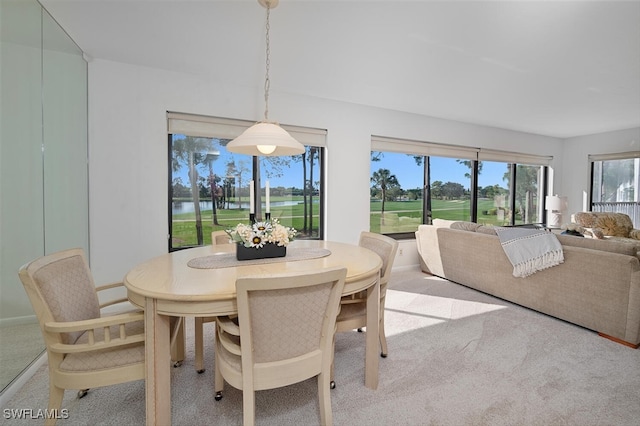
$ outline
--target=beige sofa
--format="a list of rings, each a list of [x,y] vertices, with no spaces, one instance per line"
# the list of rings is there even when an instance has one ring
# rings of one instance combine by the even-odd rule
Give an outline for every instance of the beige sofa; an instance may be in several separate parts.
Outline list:
[[[442,226],[420,225],[415,235],[423,271],[578,325],[597,332],[605,337],[636,348],[640,345],[640,262],[637,256],[640,244],[557,235],[563,249],[564,263],[535,273],[527,278],[517,278],[513,276],[513,267],[506,256],[498,238],[492,229],[468,222],[446,223]]]

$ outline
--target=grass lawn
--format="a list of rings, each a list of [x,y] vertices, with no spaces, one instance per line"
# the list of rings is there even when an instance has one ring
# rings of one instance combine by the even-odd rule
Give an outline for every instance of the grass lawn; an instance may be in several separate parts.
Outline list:
[[[422,200],[394,201],[385,203],[384,219],[381,214],[382,203],[378,201],[370,201],[370,231],[380,233],[407,232],[414,232],[422,221]],[[217,209],[217,225],[213,225],[212,210],[202,210],[202,219],[204,244],[211,244],[211,231],[229,229],[240,223],[248,223],[249,214],[248,209]],[[304,222],[304,206],[301,197],[272,197],[272,202],[285,201],[294,201],[298,204],[283,206],[271,206],[271,212],[272,218],[278,218],[282,225],[292,227],[299,231],[301,239],[306,236],[302,234]],[[174,215],[172,225],[173,247],[196,245],[195,213],[184,213]],[[469,200],[437,200],[432,200],[432,217],[449,220],[470,221],[470,213]],[[505,224],[504,220],[500,220],[496,214],[493,200],[481,198],[478,202],[478,223],[484,224],[501,225]],[[315,202],[313,206],[313,215],[312,234],[305,237],[311,237],[317,236],[319,221],[319,203]],[[488,214],[493,209],[495,214]]]
[[[239,223],[249,223],[249,209],[216,209],[217,225],[213,224],[212,210],[201,210],[204,244],[211,244],[211,231],[226,230],[234,227]],[[277,218],[282,225],[295,228],[300,233],[299,238],[304,238],[303,232],[304,224],[304,208],[302,197],[270,197],[274,203],[279,201],[296,202],[298,204],[283,206],[271,206],[271,218]],[[193,246],[197,244],[195,221],[195,212],[173,215],[172,228],[173,247]],[[313,222],[311,226],[313,232],[305,237],[312,237],[317,236],[319,221],[319,203],[315,202],[313,206]],[[318,199],[314,196],[314,201]]]

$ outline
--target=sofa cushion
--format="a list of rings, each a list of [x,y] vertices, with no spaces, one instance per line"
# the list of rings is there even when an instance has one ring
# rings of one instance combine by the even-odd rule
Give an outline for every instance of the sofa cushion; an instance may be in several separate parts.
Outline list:
[[[490,235],[494,235],[497,236],[497,234],[495,228],[492,226],[480,225],[476,230],[477,233],[481,233]]]
[[[460,222],[455,222],[451,224],[450,228],[452,229],[456,229],[474,232],[476,232],[477,228],[482,225],[473,222],[459,221]]]
[[[566,235],[556,235],[562,245],[579,247],[604,251],[632,256],[636,256],[640,248],[640,244],[632,241],[608,240],[601,240],[589,238],[582,238]]]

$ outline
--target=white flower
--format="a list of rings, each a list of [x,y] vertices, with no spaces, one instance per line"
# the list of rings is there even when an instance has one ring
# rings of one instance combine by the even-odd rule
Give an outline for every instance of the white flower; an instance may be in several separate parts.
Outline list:
[[[234,243],[242,244],[246,247],[261,248],[268,243],[275,244],[279,246],[286,246],[294,239],[297,232],[294,228],[289,228],[279,224],[277,219],[273,219],[268,221],[257,222],[251,225],[239,224],[234,228],[226,231]]]

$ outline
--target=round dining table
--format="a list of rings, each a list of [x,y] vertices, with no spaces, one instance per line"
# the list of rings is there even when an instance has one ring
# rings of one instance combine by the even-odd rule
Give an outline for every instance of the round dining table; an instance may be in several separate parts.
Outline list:
[[[171,325],[176,318],[189,317],[212,317],[237,313],[235,283],[237,278],[248,276],[262,276],[267,277],[295,272],[311,272],[330,267],[347,267],[343,296],[365,291],[367,299],[367,328],[365,348],[365,387],[376,389],[378,384],[379,275],[382,264],[381,258],[372,251],[357,245],[323,240],[296,240],[287,245],[287,256],[266,261],[229,261],[230,256],[235,250],[234,244],[211,245],[181,250],[155,257],[136,266],[127,273],[124,280],[129,300],[145,311],[145,342],[146,362],[145,389],[146,425],[171,424],[171,390],[170,386],[171,346]],[[318,255],[309,257],[295,255],[315,251]],[[223,265],[215,260],[224,258],[228,261]]]

